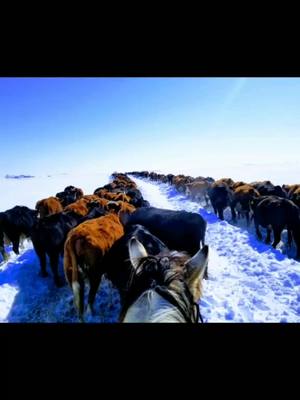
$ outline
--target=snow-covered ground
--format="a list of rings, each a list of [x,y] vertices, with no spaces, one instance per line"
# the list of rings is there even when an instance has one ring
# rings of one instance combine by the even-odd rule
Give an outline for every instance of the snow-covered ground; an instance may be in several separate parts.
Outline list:
[[[220,221],[211,210],[207,210],[198,204],[189,200],[184,196],[178,195],[176,191],[168,185],[155,183],[145,180],[134,178],[145,198],[155,207],[198,212],[205,218],[208,223],[207,227],[206,242],[209,246],[210,252],[208,269],[209,279],[204,281],[204,295],[200,304],[202,314],[206,322],[300,322],[300,263],[284,254],[285,245],[281,242],[278,250],[257,240],[253,228],[247,230],[245,224],[239,222],[237,227],[229,223],[230,211],[225,214],[225,221]],[[296,252],[293,248],[291,256]],[[287,235],[282,235],[284,241]]]
[[[206,241],[210,248],[209,269],[209,279],[204,282],[204,295],[200,304],[202,314],[206,322],[300,322],[300,263],[289,257],[294,256],[294,250],[285,255],[285,245],[281,242],[278,250],[274,250],[256,239],[253,228],[247,229],[244,223],[239,222],[237,227],[229,223],[230,212],[225,213],[225,221],[220,221],[211,211],[179,195],[169,185],[153,183],[149,181],[133,178],[150,204],[159,208],[182,209],[199,213],[208,221]],[[71,290],[67,285],[59,289],[54,286],[51,271],[48,278],[38,277],[39,264],[31,243],[27,241],[19,257],[13,254],[10,247],[10,260],[0,266],[0,322],[78,322],[74,308]],[[32,178],[27,180],[10,180],[0,181],[0,189],[3,194],[0,203],[0,211],[4,210],[18,204],[33,207],[37,200],[54,194],[68,185],[80,186],[86,193],[92,193],[95,188],[108,182],[109,174],[92,176],[64,176]],[[119,310],[119,295],[104,278],[95,302],[96,317],[87,316],[88,322],[116,322]],[[63,275],[62,262],[60,262],[60,274]],[[283,243],[287,236],[283,235]]]

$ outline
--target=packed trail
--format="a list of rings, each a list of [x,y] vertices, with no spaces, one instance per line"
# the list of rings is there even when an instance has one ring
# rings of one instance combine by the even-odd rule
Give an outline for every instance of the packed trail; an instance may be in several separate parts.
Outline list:
[[[244,223],[236,225],[229,223],[229,214],[225,212],[225,220],[221,221],[216,217],[211,208],[192,201],[180,194],[168,184],[151,182],[146,179],[140,179],[132,176],[145,199],[154,207],[177,210],[184,210],[199,213],[207,222],[206,242],[209,246],[208,280],[203,281],[204,292],[200,304],[201,314],[205,322],[300,322],[300,263],[285,254],[285,248],[282,242],[277,250],[257,240],[253,227],[247,229]],[[0,266],[0,322],[79,322],[73,303],[72,293],[68,285],[58,288],[54,284],[51,276],[44,279],[39,278],[39,263],[30,240],[28,240],[18,256],[13,254],[11,246],[7,247],[11,258]],[[96,297],[95,308],[96,316],[87,315],[86,322],[117,322],[120,310],[119,293],[108,280],[103,279]],[[60,274],[63,275],[62,259],[59,265]]]

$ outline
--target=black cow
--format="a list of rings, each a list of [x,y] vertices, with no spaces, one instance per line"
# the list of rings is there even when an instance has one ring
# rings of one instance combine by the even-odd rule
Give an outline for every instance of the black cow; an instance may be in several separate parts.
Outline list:
[[[63,207],[65,207],[77,201],[77,194],[73,192],[73,193],[64,192],[60,192],[56,194],[56,196],[59,200]]]
[[[138,224],[136,225],[130,225],[126,226],[124,236],[114,243],[114,244],[105,257],[104,261],[106,276],[119,291],[122,303],[127,291],[127,286],[132,270],[132,265],[129,256],[128,243],[132,237],[136,237],[144,246],[150,255],[156,255],[168,250],[167,246],[163,242],[153,235],[144,227]]]
[[[141,207],[150,207],[150,205],[149,201],[146,200],[142,200],[142,201],[141,205],[142,203]]]
[[[276,196],[263,196],[263,197],[252,200],[252,206],[254,213],[254,221],[258,238],[261,240],[262,236],[259,230],[259,225],[267,229],[267,236],[265,242],[270,244],[271,238],[270,239],[271,231],[270,226],[272,227],[274,238],[272,245],[275,249],[280,240],[283,229],[287,228],[288,232],[288,245],[291,246],[292,236],[293,236],[297,249],[297,258],[300,258],[300,210],[292,201]]]
[[[173,182],[173,177],[176,176],[172,174],[168,174],[167,177],[168,183],[171,185]]]
[[[60,201],[63,207],[65,207],[75,202],[82,197],[83,193],[82,190],[75,187],[71,185],[66,187],[63,192],[60,192],[56,194],[56,196]]]
[[[5,251],[4,244],[4,235],[12,242],[13,246],[13,250],[15,254],[19,254],[19,246],[21,234],[27,237],[31,236],[31,231],[33,227],[37,220],[37,211],[24,206],[15,206],[13,208],[0,213],[0,252],[5,260],[8,259],[8,255]]]
[[[224,220],[224,210],[229,206],[231,209],[232,216],[232,220],[235,221],[236,219],[236,215],[233,205],[232,207],[233,197],[233,192],[226,183],[217,183],[216,181],[208,191],[208,195],[210,199],[213,208],[216,215],[218,215],[221,220]]]
[[[199,249],[200,241],[204,247],[205,241],[206,222],[199,214],[185,211],[177,211],[165,209],[160,209],[153,207],[143,207],[136,210],[134,213],[130,214],[121,213],[120,218],[122,222],[125,226],[134,224],[138,224],[142,225],[166,244],[166,245],[170,250],[185,251],[192,255],[194,255]]]
[[[274,185],[269,181],[264,181],[262,182],[254,182],[250,184],[252,186],[259,192],[261,196],[276,196],[284,198],[287,198],[287,194],[285,190],[280,186],[278,185]]]
[[[126,195],[128,195],[131,199],[130,204],[137,208],[143,207],[147,207],[149,206],[149,202],[145,200],[144,199],[139,189],[129,189],[127,190],[126,191]]]
[[[39,274],[43,277],[48,276],[46,269],[46,255],[48,255],[55,283],[58,287],[62,285],[58,273],[59,254],[63,254],[64,245],[67,235],[70,230],[86,220],[99,217],[105,215],[105,211],[97,203],[98,207],[93,207],[93,204],[89,204],[90,211],[88,215],[84,217],[82,217],[73,212],[62,212],[50,215],[38,221],[34,227],[31,236],[34,248],[39,258],[41,270]]]

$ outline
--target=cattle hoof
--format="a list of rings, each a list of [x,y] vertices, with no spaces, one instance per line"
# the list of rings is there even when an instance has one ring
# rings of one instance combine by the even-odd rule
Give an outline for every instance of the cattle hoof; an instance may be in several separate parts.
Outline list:
[[[58,287],[59,288],[64,286],[64,283],[61,279],[57,278],[56,280],[55,278],[55,283],[56,287]]]
[[[79,317],[79,321],[80,323],[84,323],[85,321],[83,315],[80,315]]]
[[[87,308],[87,312],[91,314],[93,317],[95,314],[93,307],[90,305],[88,305]]]

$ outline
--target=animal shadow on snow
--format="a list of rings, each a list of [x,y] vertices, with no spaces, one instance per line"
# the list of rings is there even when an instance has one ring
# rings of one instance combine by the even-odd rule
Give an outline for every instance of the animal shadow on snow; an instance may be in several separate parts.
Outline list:
[[[71,289],[67,283],[62,287],[58,288],[55,286],[48,262],[47,263],[47,269],[49,276],[45,278],[39,277],[39,264],[38,259],[33,249],[29,249],[22,254],[16,259],[9,260],[5,269],[0,270],[0,288],[8,284],[15,287],[18,291],[14,299],[9,312],[4,321],[11,322],[30,323],[34,322],[43,323],[75,323],[79,322],[77,314],[73,304],[73,297]],[[119,302],[118,293],[112,289],[109,281],[103,279],[98,291],[95,302],[95,316],[86,315],[86,322],[91,322],[95,323],[104,322],[117,322],[119,311]],[[60,259],[59,266],[59,275],[64,278],[63,264],[62,259]]]

